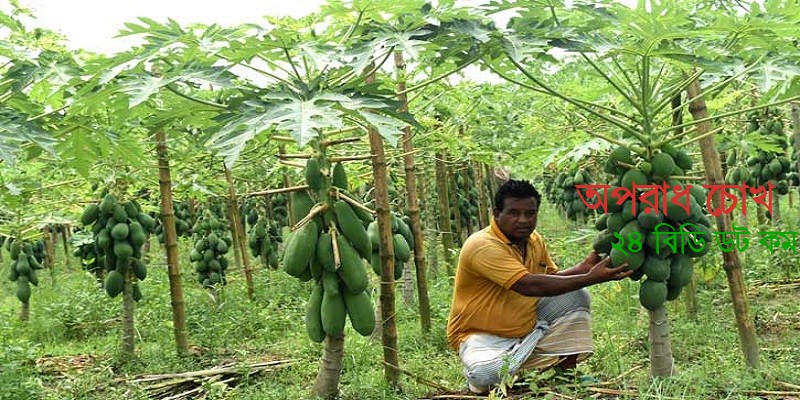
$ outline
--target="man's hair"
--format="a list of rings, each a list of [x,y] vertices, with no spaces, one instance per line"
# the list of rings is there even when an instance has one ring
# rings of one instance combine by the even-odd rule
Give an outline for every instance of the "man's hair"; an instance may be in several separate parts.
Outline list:
[[[521,199],[533,197],[536,200],[537,204],[541,204],[541,195],[533,185],[528,180],[518,180],[510,179],[501,185],[496,192],[494,200],[494,209],[501,211],[503,210],[505,198],[517,198]]]

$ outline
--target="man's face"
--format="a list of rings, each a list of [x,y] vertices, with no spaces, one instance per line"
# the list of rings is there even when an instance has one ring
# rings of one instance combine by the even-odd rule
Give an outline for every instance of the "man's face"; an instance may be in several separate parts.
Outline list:
[[[539,204],[536,199],[532,197],[524,198],[517,198],[509,197],[504,199],[503,210],[494,209],[494,217],[498,226],[508,239],[514,242],[522,241],[527,239],[536,227],[537,221]]]

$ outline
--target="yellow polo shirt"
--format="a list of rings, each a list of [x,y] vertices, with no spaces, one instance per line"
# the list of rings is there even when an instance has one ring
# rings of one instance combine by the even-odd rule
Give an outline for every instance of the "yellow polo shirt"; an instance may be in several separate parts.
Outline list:
[[[509,241],[492,218],[490,226],[470,236],[462,247],[456,272],[454,291],[447,328],[447,339],[450,346],[457,351],[460,345],[470,334],[478,332],[491,334],[503,337],[521,337],[531,332],[535,326],[537,305],[539,298],[520,295],[509,288],[527,273],[542,274],[552,274],[558,271],[558,267],[554,263],[541,236],[534,230],[527,244],[527,258],[523,261],[521,251]]]

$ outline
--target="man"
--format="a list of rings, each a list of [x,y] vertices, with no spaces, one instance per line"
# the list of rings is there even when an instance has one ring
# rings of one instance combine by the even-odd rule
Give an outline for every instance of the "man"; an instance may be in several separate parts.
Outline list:
[[[456,274],[453,298],[447,329],[448,344],[459,353],[470,390],[476,393],[486,393],[491,386],[500,382],[500,372],[505,368],[511,375],[521,368],[546,368],[557,365],[565,369],[573,369],[577,362],[587,357],[592,351],[590,304],[588,291],[584,287],[603,282],[623,279],[631,274],[624,265],[611,269],[609,258],[602,260],[593,252],[581,262],[561,272],[552,260],[542,237],[535,231],[541,196],[528,181],[512,179],[504,183],[495,194],[493,216],[490,226],[470,236],[462,247]]]

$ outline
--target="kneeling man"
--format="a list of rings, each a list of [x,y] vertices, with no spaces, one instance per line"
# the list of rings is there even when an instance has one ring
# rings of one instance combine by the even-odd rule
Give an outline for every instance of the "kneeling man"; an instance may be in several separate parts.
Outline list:
[[[527,180],[508,180],[495,193],[493,216],[490,226],[470,236],[461,249],[447,331],[448,344],[459,353],[470,390],[476,393],[484,393],[501,380],[500,373],[505,366],[510,375],[527,368],[543,369],[554,366],[570,369],[592,352],[590,301],[588,291],[582,288],[598,283],[622,279],[630,275],[631,271],[625,271],[626,265],[610,268],[610,259],[600,260],[594,251],[582,261],[571,268],[560,271],[551,258],[543,238],[535,231],[541,196]]]

